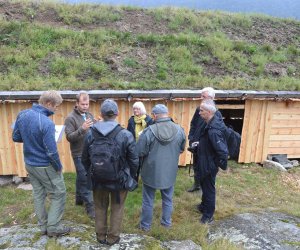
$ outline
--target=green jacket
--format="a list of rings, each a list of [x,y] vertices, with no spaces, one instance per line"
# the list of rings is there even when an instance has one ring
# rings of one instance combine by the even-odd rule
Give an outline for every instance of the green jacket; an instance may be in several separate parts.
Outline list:
[[[175,184],[178,167],[179,154],[184,151],[186,138],[183,128],[171,121],[171,118],[161,118],[152,125],[145,129],[139,138],[137,145],[139,156],[142,160],[141,178],[144,184],[156,189],[165,189],[170,187]]]

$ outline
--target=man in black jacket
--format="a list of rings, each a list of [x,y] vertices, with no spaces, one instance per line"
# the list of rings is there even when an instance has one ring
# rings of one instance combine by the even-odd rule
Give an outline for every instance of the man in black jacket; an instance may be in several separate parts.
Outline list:
[[[115,155],[119,160],[123,159],[120,163],[123,168],[129,168],[131,177],[135,177],[138,166],[139,160],[136,148],[136,143],[132,134],[125,129],[121,129],[117,121],[115,120],[118,114],[118,107],[116,102],[110,99],[106,99],[102,104],[100,109],[103,120],[95,123],[89,131],[85,139],[82,156],[82,162],[88,174],[88,186],[93,192],[95,207],[95,222],[97,241],[101,244],[113,245],[119,242],[125,202],[128,191],[121,187],[119,181],[100,181],[95,178],[96,174],[96,165],[92,166],[92,154],[93,142],[97,140],[97,145],[104,142],[108,137],[112,139],[117,146],[119,155]],[[108,227],[108,208],[110,202],[110,227]],[[104,152],[99,152],[100,154]]]
[[[201,167],[199,168],[200,176],[200,183],[202,190],[202,200],[198,208],[202,215],[200,222],[204,224],[209,223],[213,221],[213,216],[215,209],[216,195],[215,182],[219,167],[225,171],[227,167],[228,151],[226,140],[224,133],[225,129],[225,125],[216,115],[216,108],[214,102],[211,100],[203,100],[200,106],[200,114],[201,118],[205,121],[205,127],[203,132],[200,136],[199,143],[197,151],[197,163]]]
[[[188,137],[189,142],[189,146],[193,148],[196,148],[199,142],[199,139],[201,135],[204,131],[204,129],[206,125],[205,121],[202,119],[199,113],[201,107],[197,107],[194,114],[190,124],[190,129]],[[193,186],[189,189],[186,191],[190,192],[193,192],[199,190],[200,190],[200,167],[197,163],[197,154],[193,153],[193,160],[194,178],[194,182]],[[202,100],[214,100],[215,96],[215,91],[212,87],[207,87],[202,89],[201,96]],[[217,109],[216,114],[216,115],[223,123],[222,114]]]

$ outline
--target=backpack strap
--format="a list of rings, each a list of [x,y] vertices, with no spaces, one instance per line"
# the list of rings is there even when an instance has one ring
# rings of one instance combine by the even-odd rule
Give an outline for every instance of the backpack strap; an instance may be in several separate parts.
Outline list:
[[[111,138],[109,139],[114,139],[121,130],[124,130],[122,129],[124,128],[119,125],[118,125],[105,137]]]

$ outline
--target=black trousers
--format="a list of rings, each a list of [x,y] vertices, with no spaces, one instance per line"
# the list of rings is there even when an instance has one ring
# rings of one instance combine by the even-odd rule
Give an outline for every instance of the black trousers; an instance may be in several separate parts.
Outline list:
[[[216,174],[212,173],[202,178],[201,177],[200,183],[202,190],[202,194],[201,209],[203,212],[203,218],[212,218],[215,210],[216,196],[216,191],[215,184],[216,178]]]

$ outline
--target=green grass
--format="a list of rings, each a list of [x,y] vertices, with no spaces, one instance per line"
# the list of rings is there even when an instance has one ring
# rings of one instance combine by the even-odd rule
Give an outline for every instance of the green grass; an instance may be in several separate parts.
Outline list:
[[[299,29],[300,22],[290,20],[274,18],[258,15],[235,14],[223,12],[201,12],[178,8],[168,8],[146,9],[85,4],[75,5],[60,4],[54,1],[42,1],[38,3],[24,0],[12,2],[20,3],[18,10],[21,19],[8,21],[3,17],[0,21],[0,90],[7,90],[86,89],[126,89],[130,88],[147,89],[201,88],[210,85],[218,89],[300,90],[299,82],[300,52],[299,46],[300,38],[295,31],[286,43],[281,43],[279,38],[273,37],[272,44],[267,41],[260,41],[263,33],[252,27],[262,22],[266,28],[279,28],[283,26],[293,30]],[[137,32],[133,24],[127,23],[126,18],[135,19],[135,12],[151,21]],[[283,68],[286,75],[272,76],[265,70],[265,66],[270,64]],[[51,13],[53,22],[38,22],[39,15],[44,12]],[[118,66],[114,68],[109,64],[110,58],[114,58]],[[218,71],[210,72],[210,68],[217,65]],[[239,37],[237,38],[230,36],[232,31]]]
[[[230,161],[228,172],[220,171],[217,177],[217,199],[215,217],[217,221],[239,213],[254,212],[261,211],[271,207],[278,211],[300,217],[300,206],[299,202],[300,197],[299,186],[296,181],[300,179],[300,168],[294,169],[288,172],[279,172],[265,169],[258,165],[252,164],[240,164]],[[166,230],[160,226],[161,202],[159,191],[156,195],[154,208],[153,225],[151,230],[147,235],[152,236],[157,240],[183,240],[190,239],[199,244],[205,249],[240,249],[224,239],[211,243],[207,241],[208,226],[204,226],[199,223],[200,216],[194,206],[200,202],[200,197],[198,193],[189,193],[185,191],[192,185],[192,178],[188,176],[188,168],[180,168],[179,170],[174,193],[174,202],[173,225],[170,230]],[[16,224],[36,223],[36,217],[34,215],[31,192],[17,189],[12,186],[2,187],[0,197],[1,201],[0,206],[0,227]],[[87,216],[83,207],[78,206],[74,206],[75,196],[75,174],[71,173],[64,173],[67,190],[67,200],[64,219],[67,220],[90,226],[90,234],[82,235],[77,235],[92,241],[93,223]],[[123,232],[128,233],[141,233],[137,228],[141,209],[142,185],[140,181],[138,190],[128,194],[126,202],[125,213],[123,224]],[[158,243],[155,241],[149,243],[149,249],[159,249]],[[52,242],[48,242],[49,250],[56,244]]]

